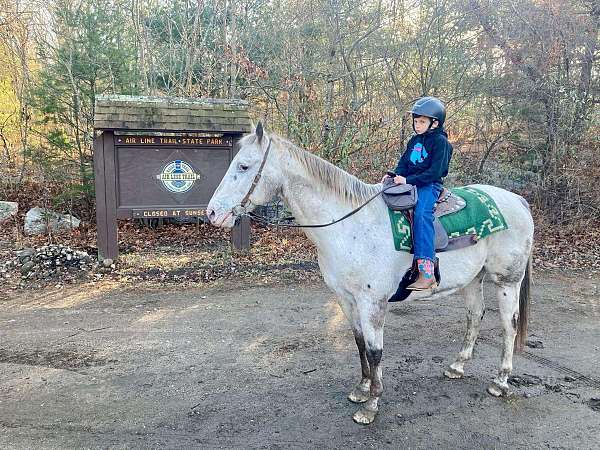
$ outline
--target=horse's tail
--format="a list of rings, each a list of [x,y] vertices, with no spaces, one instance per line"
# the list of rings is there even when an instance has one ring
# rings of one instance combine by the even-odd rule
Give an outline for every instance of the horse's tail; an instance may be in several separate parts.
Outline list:
[[[519,312],[516,338],[515,343],[515,352],[522,352],[526,343],[528,326],[532,279],[532,255],[530,254],[526,267],[525,273],[521,284],[519,296]]]

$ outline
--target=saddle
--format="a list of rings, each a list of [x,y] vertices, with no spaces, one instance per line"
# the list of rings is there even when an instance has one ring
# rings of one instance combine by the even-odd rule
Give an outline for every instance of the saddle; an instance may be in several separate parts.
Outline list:
[[[438,217],[440,217],[458,212],[466,207],[466,201],[461,197],[452,192],[446,188],[443,188],[434,207],[435,248],[437,252],[441,252],[459,249],[472,245],[477,242],[475,236],[470,235],[458,237],[450,238]],[[415,186],[406,184],[402,185],[394,185],[392,180],[386,180],[382,196],[388,207],[393,210],[398,211],[403,211],[412,226],[412,216],[414,208],[418,200],[417,190]]]
[[[441,252],[454,250],[466,247],[474,244],[478,241],[474,235],[469,235],[450,238],[439,219],[440,217],[458,212],[465,208],[467,204],[463,198],[457,195],[444,187],[434,207],[434,216],[435,246],[437,252]]]

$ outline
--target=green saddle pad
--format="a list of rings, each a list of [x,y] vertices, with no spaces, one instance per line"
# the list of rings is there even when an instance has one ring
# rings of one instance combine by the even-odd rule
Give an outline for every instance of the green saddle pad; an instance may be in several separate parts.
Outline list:
[[[439,219],[448,234],[449,238],[459,237],[466,235],[475,235],[479,241],[493,233],[507,229],[508,225],[493,199],[487,193],[472,187],[451,188],[450,191],[463,198],[466,202],[467,206],[460,211],[443,216]],[[395,250],[400,251],[410,251],[412,242],[410,225],[407,219],[401,212],[388,209],[393,235]]]

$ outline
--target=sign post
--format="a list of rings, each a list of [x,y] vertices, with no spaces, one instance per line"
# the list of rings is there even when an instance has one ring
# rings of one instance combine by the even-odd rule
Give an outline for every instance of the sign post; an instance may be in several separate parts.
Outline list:
[[[237,100],[195,100],[167,97],[99,96],[96,100],[94,150],[94,166],[97,208],[98,259],[118,259],[118,237],[117,220],[139,218],[204,217],[207,204],[235,155],[235,144],[251,127],[247,103]],[[237,248],[249,248],[249,220],[245,217],[232,231],[232,244]]]

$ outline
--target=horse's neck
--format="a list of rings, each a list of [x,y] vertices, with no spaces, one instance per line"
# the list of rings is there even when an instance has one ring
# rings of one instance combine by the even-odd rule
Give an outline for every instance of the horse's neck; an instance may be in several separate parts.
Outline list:
[[[294,216],[297,223],[302,224],[322,224],[329,223],[340,218],[356,207],[348,202],[342,200],[327,187],[313,178],[300,163],[288,155],[287,160],[283,166],[281,174],[284,178],[282,193],[283,200],[289,208]],[[319,228],[305,228],[304,230],[310,239],[319,247],[331,243],[332,234],[339,238],[341,233],[354,232],[354,223],[357,227],[361,226],[356,222],[356,215],[344,220],[344,226],[335,226]],[[374,205],[368,206],[375,209]]]
[[[292,176],[286,180],[287,186],[284,186],[283,193],[283,199],[293,214],[297,222],[303,224],[315,224],[328,223],[340,217],[342,212],[348,210],[348,205],[342,203],[325,188],[312,185],[310,180],[296,176]]]

